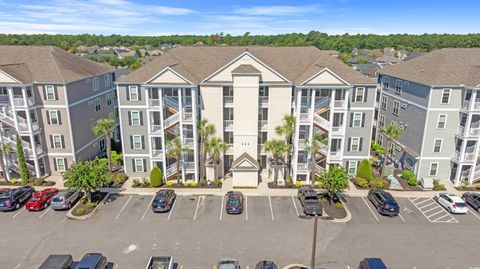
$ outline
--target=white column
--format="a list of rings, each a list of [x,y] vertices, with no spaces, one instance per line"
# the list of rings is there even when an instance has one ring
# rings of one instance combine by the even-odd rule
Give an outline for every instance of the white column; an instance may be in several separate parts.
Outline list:
[[[184,143],[183,126],[183,118],[184,114],[183,107],[183,102],[184,88],[178,88],[177,95],[178,95],[179,111],[179,126],[180,138],[182,146],[182,148]],[[185,182],[185,171],[186,167],[185,160],[183,152],[181,156],[180,164],[182,168],[182,182]]]
[[[166,136],[164,126],[164,120],[163,109],[164,105],[163,100],[163,89],[161,88],[158,88],[159,92],[160,112],[160,124],[162,132],[161,143],[162,143],[163,159],[162,166],[163,164],[163,172],[165,179],[166,180],[167,180],[166,169],[167,171],[166,160],[166,140],[165,142]]]
[[[311,88],[310,101],[310,107],[308,115],[309,115],[309,136],[308,140],[310,144],[312,141],[314,129],[313,122],[313,116],[315,108],[315,101],[314,103],[315,97],[315,90]],[[307,173],[306,179],[306,183],[310,185],[310,182],[315,180],[315,178],[312,179],[310,178],[311,174],[309,170]],[[315,160],[311,158],[311,154],[308,154],[308,160],[310,160],[310,170],[315,164]]]
[[[22,95],[25,105],[26,109],[25,114],[26,112],[26,119],[30,140],[30,144],[31,152],[33,157],[35,168],[36,177],[40,177],[40,170],[36,152],[35,141],[32,128],[32,124],[30,112],[27,97],[26,88],[22,86]]]
[[[149,150],[149,158],[148,163],[150,163],[150,169],[153,169],[153,158],[152,149],[152,147],[153,149],[151,137],[152,139],[151,132],[151,108],[150,103],[149,101],[150,97],[149,93],[150,89],[149,87],[144,87],[145,89],[146,114],[147,132],[145,143],[149,145],[148,152]],[[147,171],[145,172],[149,172],[151,171]]]
[[[9,180],[10,180],[10,178],[8,164],[7,156],[4,154],[2,154],[2,159],[0,160],[4,165],[4,169],[3,173],[6,179]],[[0,124],[0,133],[1,131],[0,137],[1,145],[5,145],[3,139],[3,135],[5,132],[3,125]]]
[[[7,91],[9,96],[10,104],[11,107],[14,120],[14,123],[16,131],[19,132],[19,128],[17,119],[17,115],[15,109],[14,96],[13,92],[13,88],[11,87],[7,87]]]
[[[296,119],[295,124],[295,130],[293,143],[294,145],[292,160],[292,171],[293,181],[296,182],[297,180],[297,171],[298,155],[299,133],[300,122],[301,100],[301,93],[302,93],[301,89],[295,88],[296,92],[296,98],[295,103],[296,103],[295,107],[295,111],[294,111]]]
[[[193,128],[194,148],[194,154],[195,174],[195,182],[198,182],[199,178],[199,151],[197,135],[197,108],[198,110],[197,103],[197,89],[199,88],[191,88],[192,106],[192,116]],[[222,175],[224,170],[221,166]]]
[[[455,176],[454,185],[454,186],[458,186],[460,182],[461,174],[462,165],[458,164]]]
[[[462,141],[462,143],[459,154],[459,161],[464,161],[464,158],[467,142],[468,141],[465,137]]]

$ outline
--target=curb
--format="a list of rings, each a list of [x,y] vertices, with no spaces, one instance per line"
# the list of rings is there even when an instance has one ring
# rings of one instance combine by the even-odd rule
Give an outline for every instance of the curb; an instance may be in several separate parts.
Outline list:
[[[109,192],[96,208],[91,212],[89,214],[81,216],[74,216],[72,213],[75,207],[73,207],[67,212],[66,217],[70,219],[77,220],[83,220],[87,219],[91,217],[98,211],[103,207],[111,193]]]
[[[338,223],[346,223],[350,221],[352,216],[351,217],[351,213],[346,205],[342,200],[341,202],[346,212],[347,216],[345,218],[341,219],[333,219],[332,223],[333,222]]]

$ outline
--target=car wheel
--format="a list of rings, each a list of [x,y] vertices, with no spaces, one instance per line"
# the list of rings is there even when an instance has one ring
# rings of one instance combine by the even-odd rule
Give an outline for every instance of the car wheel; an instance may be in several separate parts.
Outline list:
[[[477,211],[480,215],[480,206],[478,209],[477,207]]]
[[[18,210],[20,206],[20,204],[18,203],[15,204],[15,209],[17,209]]]
[[[451,208],[449,207],[448,206],[447,210],[449,213],[453,213]]]
[[[72,205],[70,202],[68,205],[68,209],[71,209]]]

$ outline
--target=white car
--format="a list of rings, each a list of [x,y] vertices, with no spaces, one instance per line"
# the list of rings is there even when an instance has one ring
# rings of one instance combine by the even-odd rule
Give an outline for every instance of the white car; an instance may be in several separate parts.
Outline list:
[[[464,200],[457,196],[452,194],[442,193],[436,193],[435,198],[440,205],[447,209],[449,213],[461,214],[465,214],[468,212],[468,208]]]

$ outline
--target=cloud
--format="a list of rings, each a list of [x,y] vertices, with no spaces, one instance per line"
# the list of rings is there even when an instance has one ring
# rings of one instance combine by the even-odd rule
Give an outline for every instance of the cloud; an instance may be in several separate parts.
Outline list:
[[[236,8],[232,13],[238,14],[253,15],[258,16],[263,15],[276,16],[293,15],[297,15],[314,12],[318,13],[318,12],[322,11],[318,5],[293,6],[281,5],[275,5],[273,6],[258,6],[244,7]]]

